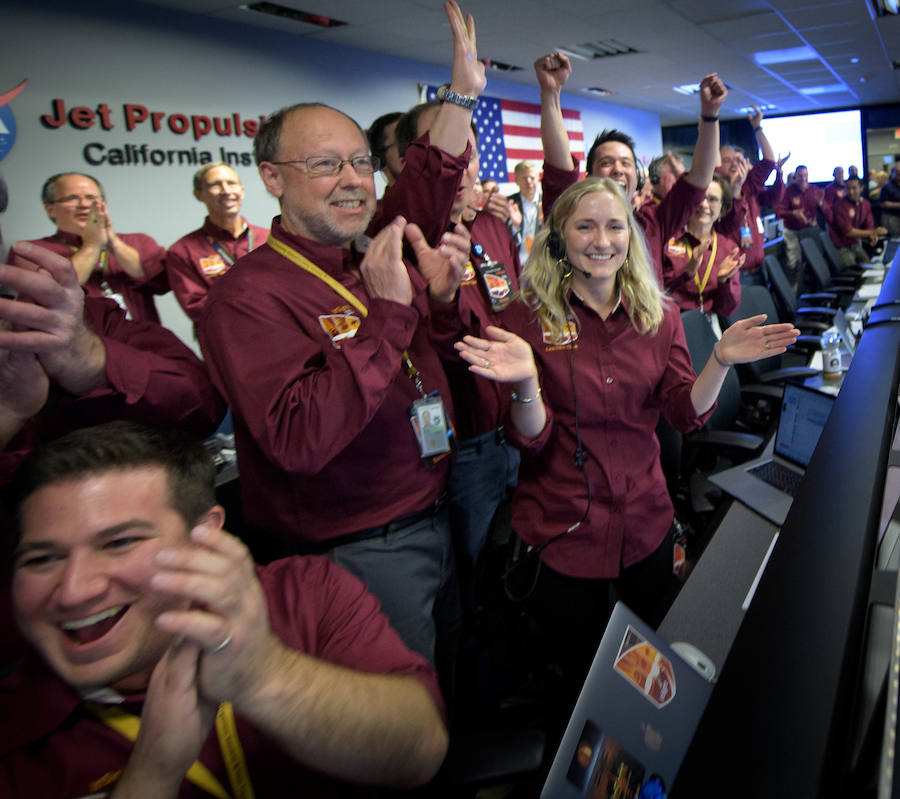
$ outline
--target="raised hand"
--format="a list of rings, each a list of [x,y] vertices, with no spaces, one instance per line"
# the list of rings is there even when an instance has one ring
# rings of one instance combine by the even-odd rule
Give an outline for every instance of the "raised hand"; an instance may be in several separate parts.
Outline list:
[[[513,229],[517,230],[521,229],[523,221],[523,217],[521,209],[518,204],[513,200],[507,200],[505,204],[507,211],[509,220]]]
[[[102,248],[108,246],[110,235],[110,224],[105,202],[101,200],[95,200],[92,205],[84,227],[81,232],[82,241],[86,244]]]
[[[796,341],[799,331],[789,323],[765,325],[766,315],[762,314],[737,321],[727,328],[716,346],[719,358],[722,362],[730,364],[754,362],[772,356],[781,354]]]
[[[535,59],[534,67],[539,87],[542,91],[547,91],[559,93],[571,75],[572,69],[568,56],[556,51]]]
[[[440,302],[451,302],[465,273],[471,245],[471,239],[467,228],[461,224],[456,225],[453,232],[448,232],[443,235],[438,248],[431,248],[417,225],[407,224],[405,234],[414,251],[419,270],[429,285],[429,292],[432,298]]]
[[[782,157],[779,157],[776,163],[776,170],[781,171],[783,166],[789,159],[791,155],[790,151]]]
[[[499,192],[499,188],[495,187],[489,191],[484,200],[482,210],[488,213],[506,223],[510,218],[510,212],[507,199]]]
[[[742,188],[747,176],[750,167],[743,155],[737,153],[736,158],[736,168],[734,173],[730,178],[732,190],[735,197],[740,197]]]
[[[713,73],[704,77],[700,84],[700,93],[701,114],[704,116],[717,116],[720,108],[727,96],[727,90],[723,82],[718,78],[717,74]]]
[[[197,682],[200,650],[194,642],[180,641],[172,644],[155,667],[151,676],[141,716],[140,730],[131,755],[112,796],[161,796],[174,795],[188,770],[197,758],[214,722],[217,705],[201,698]]]
[[[152,590],[190,601],[187,609],[166,611],[158,616],[156,622],[159,628],[191,642],[200,649],[198,684],[201,696],[215,704],[230,698],[237,705],[253,701],[255,691],[261,686],[270,668],[277,668],[282,645],[270,631],[266,601],[254,569],[252,558],[243,543],[212,523],[202,522],[191,531],[191,546],[162,550],[155,555],[159,569],[150,580]]]
[[[407,222],[403,217],[397,217],[392,223],[381,230],[371,242],[360,265],[360,271],[370,295],[374,298],[390,300],[408,306],[412,303],[413,291],[408,272],[402,257],[402,241]]]
[[[764,116],[763,112],[755,105],[752,105],[753,113],[747,115],[747,119],[754,128],[757,128],[761,126]]]
[[[12,248],[15,265],[0,265],[0,282],[18,290],[19,300],[0,299],[0,318],[11,324],[10,328],[0,331],[0,347],[11,351],[33,353],[38,358],[48,377],[70,393],[82,395],[102,385],[105,380],[106,352],[98,336],[85,325],[83,317],[84,293],[70,261],[44,248],[19,241]]]
[[[723,260],[717,273],[717,280],[720,282],[726,281],[742,267],[746,259],[746,254],[741,252],[737,249],[733,249]]]
[[[470,13],[464,16],[456,0],[449,0],[443,4],[450,24],[453,37],[453,61],[451,77],[451,90],[467,96],[479,96],[486,86],[485,66],[478,60],[474,17]]]
[[[470,366],[470,371],[477,375],[500,382],[520,382],[538,376],[532,350],[528,343],[514,334],[499,327],[489,326],[484,330],[489,338],[480,338],[468,335],[454,345],[461,356]]]

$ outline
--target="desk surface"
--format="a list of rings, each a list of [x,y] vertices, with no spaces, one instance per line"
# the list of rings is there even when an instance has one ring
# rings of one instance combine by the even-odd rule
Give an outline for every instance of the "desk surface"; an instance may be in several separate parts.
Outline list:
[[[685,641],[694,645],[709,657],[720,671],[744,617],[742,606],[778,528],[735,499],[717,530],[657,631],[668,642]]]

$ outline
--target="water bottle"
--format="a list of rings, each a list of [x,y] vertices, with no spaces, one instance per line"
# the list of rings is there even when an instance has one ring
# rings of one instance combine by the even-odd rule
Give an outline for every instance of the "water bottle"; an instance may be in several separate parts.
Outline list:
[[[823,377],[827,379],[833,379],[840,378],[842,374],[842,360],[840,350],[840,343],[841,339],[839,334],[835,329],[829,329],[823,334],[821,340],[821,346],[823,366]]]

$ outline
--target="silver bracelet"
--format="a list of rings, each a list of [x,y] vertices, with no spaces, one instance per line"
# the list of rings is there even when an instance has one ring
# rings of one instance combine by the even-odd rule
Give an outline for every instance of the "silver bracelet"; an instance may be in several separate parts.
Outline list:
[[[534,396],[530,397],[521,397],[514,391],[511,392],[511,397],[512,401],[524,404],[529,404],[534,402],[541,396],[542,392],[541,387],[538,387],[537,392]]]
[[[718,355],[716,346],[714,346],[712,353],[714,358],[718,364],[722,367],[727,369],[730,368],[731,364],[726,363],[722,361]]]

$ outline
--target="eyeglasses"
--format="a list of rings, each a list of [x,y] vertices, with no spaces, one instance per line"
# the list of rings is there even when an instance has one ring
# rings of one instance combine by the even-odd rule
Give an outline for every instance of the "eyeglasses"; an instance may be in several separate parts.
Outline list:
[[[53,200],[50,204],[73,204],[82,201],[88,204],[91,204],[102,201],[102,197],[95,195],[67,195],[67,196]]]
[[[345,164],[349,164],[358,175],[370,175],[377,171],[381,164],[380,159],[376,156],[366,155],[368,156],[359,156],[349,159],[340,159],[335,157],[319,156],[314,156],[304,159],[300,159],[277,162],[270,162],[276,165],[304,165],[309,173],[318,176],[333,176],[340,173]]]

